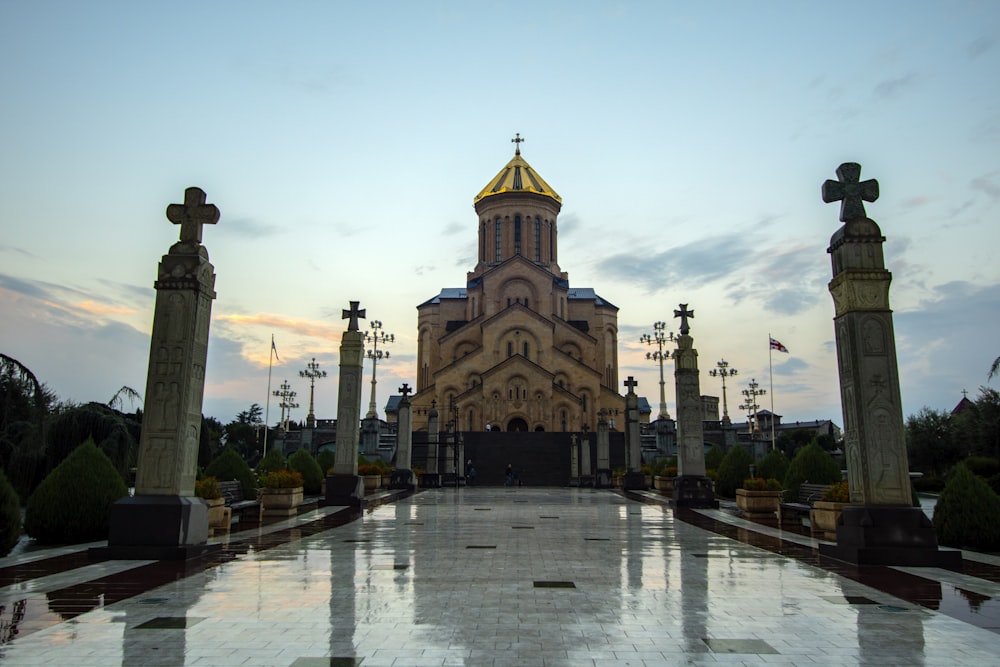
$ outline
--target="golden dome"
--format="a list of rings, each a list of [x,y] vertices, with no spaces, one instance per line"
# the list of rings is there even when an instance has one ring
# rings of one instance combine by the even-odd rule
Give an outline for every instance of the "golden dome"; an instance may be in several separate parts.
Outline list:
[[[474,199],[474,205],[488,197],[509,192],[527,192],[549,197],[561,204],[561,198],[534,170],[521,156],[518,146],[514,156],[507,164],[479,193]]]

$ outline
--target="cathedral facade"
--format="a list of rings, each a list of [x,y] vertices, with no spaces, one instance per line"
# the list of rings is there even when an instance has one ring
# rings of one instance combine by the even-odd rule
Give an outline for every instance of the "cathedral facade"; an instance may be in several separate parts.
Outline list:
[[[611,422],[624,413],[624,399],[618,392],[617,307],[597,295],[592,288],[573,288],[558,263],[558,218],[562,199],[521,156],[517,137],[515,155],[473,200],[478,219],[478,263],[467,275],[466,287],[446,289],[418,306],[417,392],[412,396],[414,430],[427,429],[427,413],[433,404],[439,412],[442,429],[451,420],[461,431],[566,431],[595,430],[599,411],[603,409]]]

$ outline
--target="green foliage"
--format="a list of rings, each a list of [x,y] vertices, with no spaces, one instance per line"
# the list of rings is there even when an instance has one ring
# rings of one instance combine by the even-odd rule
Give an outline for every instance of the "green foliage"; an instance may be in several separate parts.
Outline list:
[[[280,450],[272,447],[256,466],[255,471],[259,478],[270,472],[287,469],[288,465],[284,456]]]
[[[292,471],[283,469],[266,473],[261,477],[262,488],[273,489],[287,489],[305,486],[302,474],[297,471]]]
[[[743,480],[740,488],[750,491],[781,491],[782,487],[781,482],[773,478],[754,477]]]
[[[21,532],[21,510],[19,496],[4,474],[0,470],[0,557],[7,555],[19,539]]]
[[[666,469],[675,464],[675,457],[659,457],[652,463],[653,474],[656,476],[666,476]]]
[[[976,476],[963,464],[959,464],[947,482],[937,501],[933,518],[933,523],[939,542],[943,545],[955,547],[968,547],[990,551],[1000,549],[1000,499],[983,480]]]
[[[779,480],[784,480],[790,463],[785,454],[780,449],[773,449],[756,464],[756,474],[764,478],[773,478]]]
[[[822,449],[820,445],[814,442],[800,449],[789,465],[783,484],[788,491],[790,497],[794,498],[798,496],[800,485],[806,482],[816,484],[833,484],[842,480],[842,474],[839,466],[830,454]]]
[[[716,482],[716,491],[718,495],[729,498],[735,497],[735,492],[749,475],[749,467],[753,462],[753,458],[749,451],[737,442],[724,457],[719,465],[718,472],[718,478]]]
[[[107,538],[111,506],[117,500],[129,494],[123,479],[105,453],[99,450],[92,439],[88,440],[75,449],[46,477],[28,500],[25,521],[25,532],[43,544],[85,542]]]
[[[106,405],[92,402],[85,405],[75,406],[60,413],[48,427],[46,454],[48,470],[52,470],[64,460],[72,451],[89,438],[108,456],[124,480],[128,479],[130,469],[136,465],[140,425]]]
[[[321,469],[324,473],[324,475],[335,465],[335,452],[330,449],[322,449],[317,455],[316,460]]]
[[[210,500],[213,499],[218,499],[222,497],[220,487],[218,481],[215,477],[209,476],[202,479],[196,480],[194,492],[196,497]]]
[[[718,444],[713,444],[705,455],[705,467],[708,469],[719,469],[720,465],[724,458],[725,454],[722,449]]]
[[[242,457],[232,448],[226,447],[221,454],[214,459],[204,470],[206,476],[212,476],[221,481],[231,481],[236,480],[241,483],[242,491],[245,498],[254,498],[256,481],[253,473]]]
[[[321,485],[325,477],[324,471],[314,457],[306,449],[299,449],[290,456],[288,460],[289,469],[300,472],[304,481],[304,493],[307,495],[318,495],[321,490]]]
[[[984,479],[987,479],[995,475],[1000,474],[1000,461],[994,458],[979,456],[973,456],[966,459],[963,463],[973,474]]]
[[[850,502],[850,498],[849,485],[847,480],[843,480],[831,485],[824,494],[822,498],[822,501],[846,503]]]

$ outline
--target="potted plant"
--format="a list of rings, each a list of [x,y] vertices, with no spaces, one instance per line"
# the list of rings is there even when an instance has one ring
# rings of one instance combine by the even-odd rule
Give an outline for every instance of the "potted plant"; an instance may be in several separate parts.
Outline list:
[[[613,484],[614,488],[622,488],[624,485],[624,476],[626,472],[626,468],[618,468],[613,470],[612,474]]]
[[[297,511],[297,507],[302,504],[304,495],[304,481],[301,472],[282,469],[266,473],[261,478],[262,486],[260,499],[264,516],[293,516]]]
[[[772,478],[768,479],[755,477],[744,479],[741,487],[736,489],[736,497],[737,505],[744,517],[749,518],[773,518],[780,508],[782,489],[781,483],[777,480]]]
[[[364,489],[366,493],[370,493],[376,490],[381,485],[381,472],[376,465],[368,463],[358,465],[358,474],[363,477],[364,483]]]
[[[674,483],[678,470],[676,466],[663,466],[653,479],[653,485],[655,489],[664,495],[672,496],[673,492]]]
[[[814,533],[822,533],[823,539],[836,541],[836,526],[842,511],[850,502],[850,494],[847,480],[844,480],[830,486],[820,501],[815,501],[810,512],[810,522]]]
[[[222,496],[218,481],[215,477],[209,476],[195,482],[195,496],[204,500],[208,506],[208,518],[210,529],[225,528],[229,526],[226,520],[227,511],[226,513],[225,501]]]
[[[641,464],[640,470],[645,478],[645,486],[648,488],[652,486],[653,469],[653,465],[649,464]]]

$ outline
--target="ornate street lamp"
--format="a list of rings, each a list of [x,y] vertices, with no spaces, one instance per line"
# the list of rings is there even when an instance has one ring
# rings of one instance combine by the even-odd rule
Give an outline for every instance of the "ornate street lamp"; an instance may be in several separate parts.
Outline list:
[[[319,365],[313,357],[312,362],[307,365],[307,370],[299,372],[300,377],[309,379],[310,383],[310,398],[309,409],[307,417],[307,427],[312,429],[315,425],[314,404],[314,385],[316,379],[325,378],[328,373],[324,370],[319,370]]]
[[[280,386],[280,390],[273,391],[273,395],[282,399],[278,406],[282,409],[281,416],[281,427],[283,431],[288,432],[288,420],[290,416],[291,409],[299,407],[299,404],[294,402],[297,393],[292,390],[286,379]]]
[[[758,425],[758,417],[757,413],[759,406],[756,402],[757,397],[766,395],[766,390],[759,388],[759,384],[752,377],[747,389],[742,390],[742,394],[746,397],[744,401],[743,408],[748,411],[748,418],[751,411],[753,416],[753,425],[751,431],[751,440],[755,439],[756,434],[759,430]]]
[[[643,334],[640,338],[640,342],[650,345],[657,345],[657,350],[646,354],[646,358],[659,364],[660,381],[660,396],[659,419],[670,419],[665,398],[665,386],[663,364],[664,360],[670,358],[670,352],[664,352],[664,343],[675,341],[673,332],[666,332],[666,322],[659,321],[654,323],[654,334]]]
[[[371,383],[371,397],[368,411],[366,415],[367,419],[378,418],[376,407],[376,377],[377,363],[384,358],[387,359],[391,356],[388,351],[378,350],[379,343],[383,345],[394,342],[394,334],[387,334],[382,331],[383,327],[381,320],[374,320],[370,322],[371,331],[365,333],[364,341],[372,344],[372,349],[367,350],[365,356],[372,360],[373,369]]]
[[[709,374],[714,377],[722,377],[723,413],[722,421],[727,424],[731,422],[728,412],[726,389],[726,378],[736,376],[739,372],[734,368],[729,368],[729,363],[723,359],[716,363],[717,368],[709,370]]]

